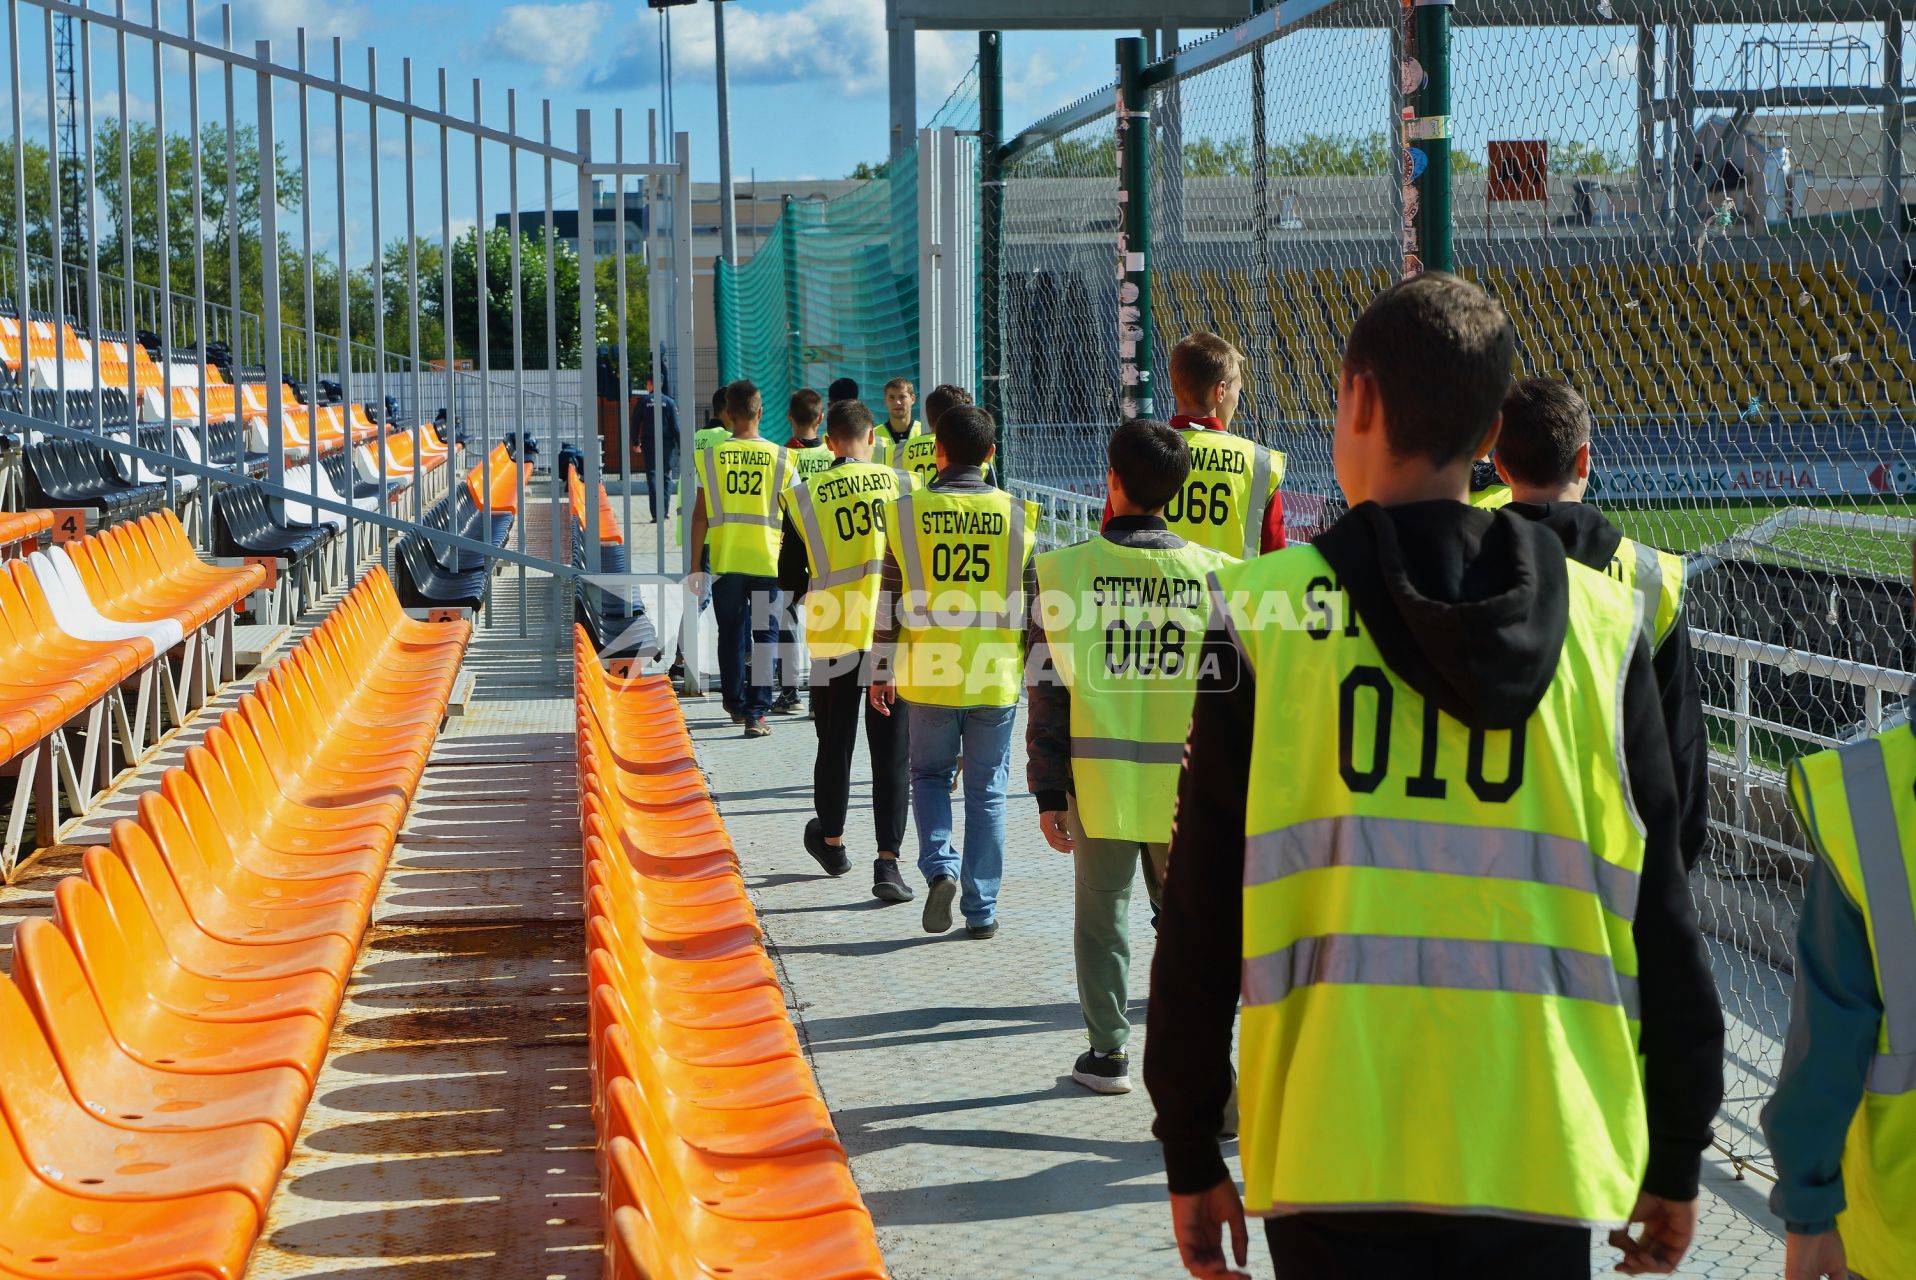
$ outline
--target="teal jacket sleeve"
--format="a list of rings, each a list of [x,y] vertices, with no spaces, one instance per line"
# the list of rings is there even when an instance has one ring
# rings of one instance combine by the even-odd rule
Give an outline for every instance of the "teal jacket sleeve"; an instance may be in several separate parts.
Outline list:
[[[1883,1011],[1863,915],[1820,859],[1809,877],[1798,931],[1795,986],[1790,1020],[1776,1092],[1762,1113],[1762,1126],[1773,1155],[1778,1176],[1769,1204],[1792,1232],[1814,1233],[1834,1229],[1836,1215],[1846,1206],[1841,1165],[1847,1134],[1862,1097]]]

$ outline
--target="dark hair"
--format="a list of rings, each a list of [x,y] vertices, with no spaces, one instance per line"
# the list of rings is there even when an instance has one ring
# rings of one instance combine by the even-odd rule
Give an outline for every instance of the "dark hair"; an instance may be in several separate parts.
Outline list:
[[[788,416],[793,423],[802,426],[815,426],[819,420],[821,409],[822,399],[818,392],[809,388],[802,388],[791,396],[788,403]]]
[[[741,379],[730,384],[725,389],[725,410],[730,420],[735,424],[752,416],[755,407],[762,407],[761,395],[756,385],[748,380]]]
[[[724,411],[726,403],[727,385],[722,385],[714,391],[711,401],[711,410],[714,416],[718,415]]]
[[[1180,395],[1196,401],[1207,394],[1219,383],[1227,380],[1242,367],[1239,353],[1227,340],[1208,332],[1198,332],[1186,336],[1173,346],[1169,360],[1169,370],[1174,396]]]
[[[953,384],[940,384],[927,394],[923,402],[924,418],[928,427],[935,429],[938,420],[952,408],[963,405],[972,405],[974,401],[969,391]]]
[[[940,418],[934,432],[936,442],[943,448],[949,464],[976,467],[984,465],[995,444],[996,422],[988,412],[971,404],[952,408]]]
[[[1569,384],[1555,379],[1532,378],[1516,381],[1502,403],[1503,420],[1494,455],[1515,482],[1542,487],[1558,487],[1576,480],[1576,454],[1591,438],[1591,414],[1585,401]]]
[[[845,400],[856,400],[860,398],[859,384],[853,379],[848,377],[841,377],[830,383],[827,396],[828,402],[835,403]]]
[[[1346,373],[1371,377],[1381,399],[1386,439],[1398,458],[1422,458],[1440,468],[1460,458],[1475,458],[1498,414],[1512,378],[1516,336],[1500,303],[1474,284],[1447,273],[1427,272],[1386,289],[1360,314],[1347,339],[1343,359]]]
[[[830,406],[825,417],[827,434],[830,438],[844,442],[854,442],[871,434],[875,425],[873,416],[868,406],[860,400],[854,398],[834,401]]]
[[[1136,419],[1123,423],[1114,430],[1107,444],[1107,460],[1130,502],[1152,513],[1160,510],[1185,483],[1190,471],[1190,454],[1182,435],[1165,423],[1148,419]]]

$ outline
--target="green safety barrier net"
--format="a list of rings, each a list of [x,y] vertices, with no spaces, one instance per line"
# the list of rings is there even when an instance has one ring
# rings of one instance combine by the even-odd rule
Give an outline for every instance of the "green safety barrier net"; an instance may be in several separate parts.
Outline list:
[[[743,264],[716,263],[715,315],[721,380],[749,379],[759,386],[765,407],[762,434],[778,442],[790,437],[784,410],[790,396],[805,386],[824,392],[837,377],[853,378],[876,418],[884,418],[883,387],[893,377],[915,378],[919,367],[918,282],[918,155],[914,145],[857,190],[832,200],[791,201],[755,255]],[[978,104],[975,65],[927,127],[976,128]]]

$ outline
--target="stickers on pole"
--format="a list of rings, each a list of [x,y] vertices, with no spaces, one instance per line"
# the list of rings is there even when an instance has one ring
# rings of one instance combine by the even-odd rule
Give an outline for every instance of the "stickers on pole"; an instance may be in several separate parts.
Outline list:
[[[1422,88],[1427,78],[1426,73],[1419,60],[1413,57],[1402,59],[1400,67],[1401,93],[1407,97]]]
[[[1428,155],[1423,149],[1413,146],[1405,149],[1406,159],[1405,163],[1406,181],[1414,183],[1423,175],[1428,166]]]
[[[1405,122],[1405,136],[1407,141],[1447,140],[1449,136],[1449,117],[1445,115],[1413,118]]]

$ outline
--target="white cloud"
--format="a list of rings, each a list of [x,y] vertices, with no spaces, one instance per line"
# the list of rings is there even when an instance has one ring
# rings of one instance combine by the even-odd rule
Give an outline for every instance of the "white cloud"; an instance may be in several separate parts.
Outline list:
[[[336,37],[349,41],[358,37],[371,22],[371,10],[365,5],[344,0],[331,3],[317,3],[313,0],[248,0],[235,6],[236,44],[250,49],[250,39],[264,38],[274,40],[276,57],[290,62],[296,32],[303,26],[307,29],[309,57]],[[204,11],[202,15],[202,38],[206,38],[209,29]],[[283,56],[279,47],[286,47]]]
[[[576,83],[603,63],[605,29],[614,19],[614,8],[607,0],[575,0],[563,3],[514,3],[503,8],[478,48],[479,55],[519,62],[540,68],[543,81],[550,88]]]
[[[1596,80],[1634,81],[1637,74],[1639,53],[1634,41],[1617,41],[1590,57],[1584,67],[1587,77]]]

